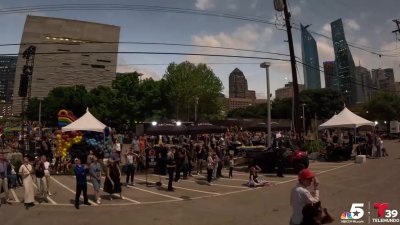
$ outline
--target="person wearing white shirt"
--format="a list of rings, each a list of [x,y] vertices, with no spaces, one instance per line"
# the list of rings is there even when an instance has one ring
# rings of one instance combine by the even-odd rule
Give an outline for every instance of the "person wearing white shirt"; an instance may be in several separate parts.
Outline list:
[[[47,157],[43,155],[42,158],[42,159],[44,166],[44,172],[46,183],[47,189],[47,193],[50,197],[52,195],[50,191],[50,179],[51,181],[50,175],[51,177],[50,170],[50,162],[47,161]]]
[[[121,157],[122,145],[121,144],[118,139],[117,141],[116,139],[115,148],[115,149],[117,153],[119,156],[120,159]]]
[[[316,179],[314,174],[308,169],[304,169],[300,171],[298,176],[299,182],[292,190],[291,193],[290,203],[293,211],[290,222],[290,225],[298,225],[302,223],[303,218],[302,211],[305,205],[311,203],[317,203],[319,200],[318,180]],[[311,186],[313,186],[313,192],[310,192],[308,188]]]

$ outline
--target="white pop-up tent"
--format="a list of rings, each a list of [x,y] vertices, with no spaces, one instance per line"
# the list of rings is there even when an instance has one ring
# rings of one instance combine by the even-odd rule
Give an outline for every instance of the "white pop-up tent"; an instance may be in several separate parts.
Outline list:
[[[68,125],[62,128],[62,132],[73,131],[79,130],[82,131],[92,131],[99,132],[103,133],[105,128],[106,128],[106,125],[105,125],[94,117],[89,111],[89,109],[87,109],[85,114],[81,117],[75,121]]]
[[[320,129],[335,128],[357,128],[361,126],[375,126],[375,122],[369,121],[355,114],[349,110],[345,107],[339,114],[335,115],[330,119],[324,123],[319,126]]]

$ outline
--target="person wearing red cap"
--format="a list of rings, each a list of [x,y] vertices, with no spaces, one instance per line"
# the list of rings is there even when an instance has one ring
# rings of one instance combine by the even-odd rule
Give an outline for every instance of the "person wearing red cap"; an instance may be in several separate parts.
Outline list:
[[[302,211],[305,205],[311,203],[315,203],[319,201],[319,193],[318,186],[319,184],[313,172],[308,169],[304,169],[300,171],[298,176],[299,182],[292,190],[291,193],[290,203],[292,207],[293,213],[291,217],[290,224],[295,225],[301,224],[303,218]],[[309,189],[312,185],[314,191],[310,192]]]

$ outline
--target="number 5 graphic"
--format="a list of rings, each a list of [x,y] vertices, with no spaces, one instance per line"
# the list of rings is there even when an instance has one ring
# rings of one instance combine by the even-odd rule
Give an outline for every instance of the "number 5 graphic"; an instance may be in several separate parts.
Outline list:
[[[363,206],[364,208],[364,203],[353,203],[351,207],[350,211],[353,215],[352,216],[353,219],[359,219],[363,217],[364,213]]]

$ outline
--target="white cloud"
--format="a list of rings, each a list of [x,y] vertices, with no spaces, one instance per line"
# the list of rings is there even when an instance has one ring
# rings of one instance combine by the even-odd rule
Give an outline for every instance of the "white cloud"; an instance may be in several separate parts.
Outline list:
[[[253,49],[258,50],[266,48],[268,42],[272,37],[274,33],[273,29],[269,27],[263,27],[259,25],[253,24],[248,24],[237,28],[236,30],[229,34],[222,32],[218,34],[210,35],[196,35],[192,36],[192,43],[195,45],[201,45],[232,48]],[[228,50],[200,48],[195,48],[194,53],[213,54],[220,54],[243,55],[255,55],[255,53],[244,52],[242,51]],[[204,63],[211,62],[209,57],[195,56],[190,56],[186,58],[191,62],[198,63]]]
[[[344,26],[354,30],[360,30],[360,25],[353,19],[345,19],[344,21],[345,25]]]
[[[330,34],[331,32],[331,25],[328,23],[324,25],[322,29],[323,33]]]
[[[259,0],[255,0],[255,2],[254,0],[250,6],[253,10],[254,9],[257,7],[258,1]]]
[[[230,10],[234,11],[237,10],[238,6],[236,4],[232,3],[231,3],[229,4],[228,4],[227,8]]]
[[[133,72],[135,71],[144,75],[142,77],[141,79],[152,78],[153,80],[157,80],[161,79],[161,75],[154,71],[148,68],[139,67],[134,65],[121,64],[123,65],[117,65],[117,72],[122,73],[129,72]]]
[[[195,5],[197,9],[203,10],[207,10],[215,8],[215,3],[213,1],[215,0],[196,0],[196,1]]]
[[[296,6],[291,7],[291,11],[290,11],[293,16],[296,16],[302,13],[300,12],[302,11],[300,6],[296,5]]]

